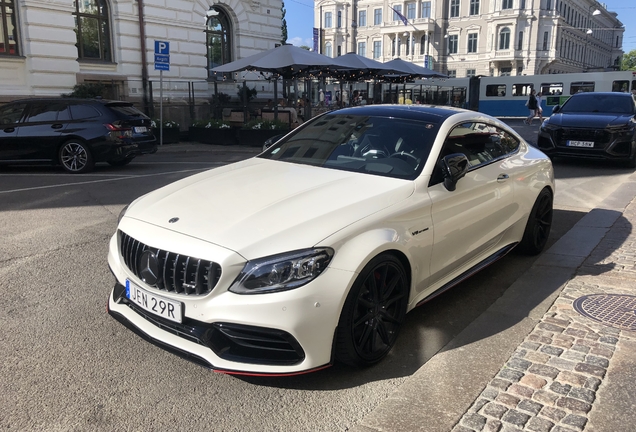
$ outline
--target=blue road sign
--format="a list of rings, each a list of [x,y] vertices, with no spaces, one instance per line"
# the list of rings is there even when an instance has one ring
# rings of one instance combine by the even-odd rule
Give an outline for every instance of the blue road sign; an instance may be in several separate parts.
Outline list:
[[[169,42],[165,41],[161,41],[155,40],[155,54],[164,55],[169,56]]]
[[[155,65],[154,69],[157,70],[169,71],[170,69],[170,64],[168,63],[155,63]]]
[[[155,54],[155,58],[154,62],[157,63],[170,63],[170,56],[168,55],[163,55]]]

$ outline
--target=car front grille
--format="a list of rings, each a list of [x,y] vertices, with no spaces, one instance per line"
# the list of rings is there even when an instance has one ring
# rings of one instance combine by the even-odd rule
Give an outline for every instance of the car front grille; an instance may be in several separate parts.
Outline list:
[[[560,145],[566,145],[567,140],[584,141],[594,141],[596,146],[603,146],[609,143],[611,139],[611,135],[608,131],[600,129],[570,128],[564,128],[556,131],[556,142]]]
[[[119,235],[119,244],[120,252],[125,264],[131,272],[151,286],[160,290],[188,295],[204,295],[210,293],[219,281],[221,274],[221,268],[217,263],[158,249],[142,243],[120,230]],[[155,282],[151,283],[142,276],[141,259],[145,251],[151,251],[157,259],[158,269]]]

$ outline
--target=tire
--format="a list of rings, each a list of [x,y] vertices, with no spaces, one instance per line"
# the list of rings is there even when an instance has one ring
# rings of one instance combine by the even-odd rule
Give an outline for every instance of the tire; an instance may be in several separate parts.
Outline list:
[[[530,213],[522,239],[517,248],[522,253],[528,255],[537,255],[543,250],[548,240],[552,223],[553,209],[553,199],[551,191],[545,187],[540,193],[536,200]]]
[[[72,173],[85,173],[91,171],[94,166],[94,161],[89,148],[85,143],[76,140],[72,140],[64,143],[60,148],[58,154],[58,158],[59,162],[66,171]]]
[[[338,361],[354,366],[371,366],[385,357],[394,345],[405,317],[409,291],[408,279],[402,263],[392,254],[381,254],[370,261],[364,268],[355,281],[343,307],[336,334],[335,356]]]
[[[123,158],[125,159],[113,160],[107,161],[108,164],[115,167],[119,167],[128,165],[134,158],[134,155],[133,157]]]

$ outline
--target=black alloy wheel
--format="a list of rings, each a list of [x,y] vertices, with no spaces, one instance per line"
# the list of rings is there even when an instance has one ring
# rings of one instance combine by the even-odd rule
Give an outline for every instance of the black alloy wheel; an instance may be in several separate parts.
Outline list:
[[[548,240],[552,224],[553,208],[553,200],[551,191],[545,187],[540,193],[530,213],[524,233],[523,237],[518,247],[521,252],[528,255],[537,255],[543,250]]]
[[[59,162],[65,170],[71,173],[84,173],[92,170],[94,163],[93,158],[87,145],[80,141],[71,140],[63,144],[59,151]]]
[[[345,302],[337,330],[336,353],[337,360],[353,366],[368,366],[376,363],[386,356],[395,343],[400,328],[405,318],[408,299],[409,285],[407,275],[401,262],[392,254],[382,254],[370,261],[357,278]]]

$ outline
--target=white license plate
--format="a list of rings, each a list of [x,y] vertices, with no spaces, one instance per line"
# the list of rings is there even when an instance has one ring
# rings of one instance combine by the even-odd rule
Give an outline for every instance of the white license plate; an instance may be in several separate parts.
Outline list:
[[[183,318],[183,306],[181,302],[174,301],[161,296],[156,295],[140,287],[128,280],[126,282],[126,296],[129,300],[147,311],[164,318],[176,322],[181,323]]]
[[[146,133],[147,131],[147,127],[134,127],[135,134],[136,133]]]
[[[578,147],[584,147],[593,148],[594,146],[594,142],[592,141],[582,141],[568,140],[567,142],[567,146]]]

